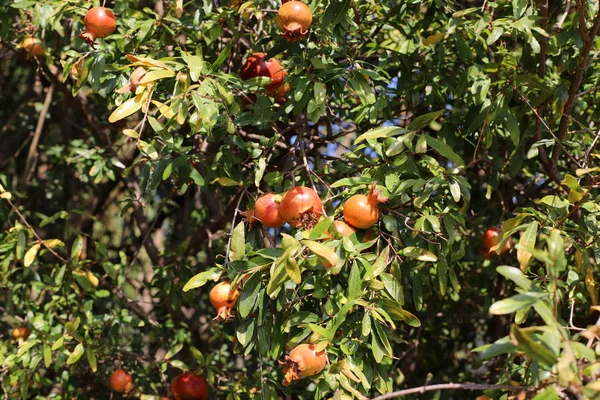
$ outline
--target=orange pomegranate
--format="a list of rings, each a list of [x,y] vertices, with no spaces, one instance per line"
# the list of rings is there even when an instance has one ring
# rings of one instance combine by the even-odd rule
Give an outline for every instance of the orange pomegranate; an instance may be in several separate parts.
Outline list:
[[[354,195],[347,200],[344,206],[344,218],[347,223],[358,229],[367,229],[376,224],[379,219],[380,213],[378,204],[387,201],[387,197],[383,196],[377,188],[375,182],[371,186],[369,194],[365,196],[361,194]]]
[[[217,309],[217,316],[214,320],[227,321],[232,318],[231,309],[236,305],[240,295],[238,288],[232,288],[230,281],[222,281],[213,287],[210,292],[209,296],[211,304]]]
[[[40,40],[36,38],[32,37],[26,37],[21,43],[21,47],[30,55],[34,57],[41,57],[45,55],[45,50]]]
[[[284,360],[279,362],[283,367],[284,378],[283,383],[286,386],[295,380],[297,380],[315,375],[321,372],[325,367],[328,360],[325,350],[317,351],[315,344],[300,344],[294,348]]]
[[[122,369],[117,369],[110,375],[110,385],[112,389],[116,392],[120,393],[124,393],[130,392],[133,388],[132,379],[131,375]]]
[[[312,13],[307,5],[301,1],[293,0],[284,3],[279,9],[277,15],[277,23],[282,31],[282,35],[286,40],[291,42],[300,41],[307,34],[312,22]]]

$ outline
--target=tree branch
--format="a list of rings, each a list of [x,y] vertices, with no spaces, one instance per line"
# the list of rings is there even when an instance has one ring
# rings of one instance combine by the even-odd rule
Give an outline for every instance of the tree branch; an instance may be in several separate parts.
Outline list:
[[[570,121],[569,118],[575,103],[579,89],[583,80],[584,74],[586,72],[589,55],[593,46],[594,40],[600,26],[600,10],[596,15],[592,28],[587,32],[585,22],[585,6],[586,2],[583,0],[577,0],[577,10],[579,22],[579,28],[584,44],[576,70],[570,82],[569,96],[564,106],[561,119],[559,125],[557,136],[561,143],[566,135]],[[552,169],[551,175],[557,174],[558,166],[557,166],[561,151],[561,146],[555,146],[553,150],[552,157],[550,164]]]
[[[397,391],[372,398],[371,400],[382,400],[395,398],[411,394],[418,394],[431,391],[446,390],[465,390],[476,391],[493,390],[516,391],[530,391],[534,389],[533,387],[529,387],[505,385],[481,384],[468,384],[449,383],[443,384],[430,385],[407,389]]]

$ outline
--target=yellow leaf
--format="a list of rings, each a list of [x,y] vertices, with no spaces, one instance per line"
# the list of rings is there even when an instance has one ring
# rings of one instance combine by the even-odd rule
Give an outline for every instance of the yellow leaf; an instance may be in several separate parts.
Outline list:
[[[322,341],[316,344],[315,345],[315,352],[320,352],[324,350],[325,350],[329,343],[328,341]]]
[[[138,84],[141,85],[154,81],[166,78],[174,77],[175,75],[174,71],[168,70],[155,70],[149,72],[145,74]]]
[[[590,383],[585,386],[585,389],[592,390],[598,392],[600,392],[600,379],[599,381],[595,381]]]
[[[128,61],[134,63],[132,64],[137,66],[142,65],[150,67],[156,67],[168,70],[171,70],[167,65],[159,61],[155,60],[151,58],[143,57],[136,56],[129,53],[126,57]]]
[[[10,200],[12,197],[11,193],[9,192],[4,192],[0,193],[0,198],[2,198]]]
[[[109,122],[112,123],[116,122],[140,110],[145,100],[146,100],[147,92],[144,92],[128,100],[119,106],[109,117]]]
[[[227,177],[219,177],[221,178],[217,178],[210,182],[213,184],[216,182],[220,184],[222,186],[230,187],[235,186],[241,186],[240,183],[234,180]]]
[[[445,36],[445,34],[433,34],[424,39],[423,44],[427,46],[431,45],[436,44],[443,40]]]
[[[44,240],[43,243],[46,247],[50,248],[61,247],[65,246],[65,243],[58,239],[46,239],[48,240]]]
[[[86,277],[94,287],[97,287],[99,283],[99,279],[90,271],[86,271]]]
[[[326,268],[330,268],[337,265],[339,262],[339,258],[333,249],[324,244],[314,241],[306,240],[302,242],[314,253],[325,266]]]
[[[172,119],[175,115],[171,108],[165,104],[155,100],[151,100],[153,104],[158,107],[159,112],[167,119]]]
[[[139,138],[139,136],[137,132],[135,130],[131,129],[124,129],[123,132],[123,134],[127,136],[135,139]]]
[[[33,262],[40,248],[41,244],[42,243],[38,243],[34,245],[26,252],[26,253],[24,257],[24,265],[25,267],[29,267]]]
[[[180,18],[182,16],[183,12],[183,0],[177,0],[176,3],[176,14],[177,18]]]

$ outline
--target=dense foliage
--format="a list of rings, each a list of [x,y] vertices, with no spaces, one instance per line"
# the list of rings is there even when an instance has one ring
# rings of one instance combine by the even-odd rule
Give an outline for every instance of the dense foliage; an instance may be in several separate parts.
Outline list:
[[[406,388],[453,382],[491,385],[484,394],[491,398],[582,399],[600,397],[598,270],[600,259],[599,153],[600,121],[599,5],[597,1],[424,1],[324,0],[307,2],[313,19],[278,16],[279,0],[132,1],[106,2],[116,17],[116,30],[99,22],[83,21],[93,2],[46,0],[0,0],[0,398],[19,399],[161,398],[181,389],[171,381],[191,369],[207,380],[185,374],[213,398],[364,399]],[[263,227],[252,208],[262,193],[275,193],[268,204],[301,214],[281,228],[277,212],[270,228]],[[300,185],[318,192],[306,209],[280,197]],[[417,394],[414,398],[462,398],[480,393],[440,391]],[[222,293],[208,294],[219,281],[230,281]],[[345,220],[359,229],[354,230],[332,222]],[[297,367],[310,358],[315,365]]]

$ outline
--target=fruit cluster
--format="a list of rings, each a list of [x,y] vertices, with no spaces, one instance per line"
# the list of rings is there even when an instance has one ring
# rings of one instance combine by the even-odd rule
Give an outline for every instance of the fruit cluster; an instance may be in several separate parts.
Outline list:
[[[286,223],[295,228],[310,229],[316,225],[323,216],[323,205],[321,199],[315,190],[304,186],[298,186],[291,189],[282,195],[267,193],[261,196],[256,200],[254,209],[245,212],[248,223],[259,222],[266,228],[274,228],[281,227]],[[358,229],[369,229],[377,223],[380,215],[379,204],[388,200],[373,183],[368,194],[357,194],[350,197],[344,205],[343,217],[345,221],[334,221],[335,229],[343,236],[350,236]]]
[[[255,201],[254,208],[244,212],[247,221],[251,223],[259,223],[266,228],[277,228],[282,226],[286,223],[295,228],[308,230],[313,228],[319,221],[323,219],[324,211],[323,203],[319,195],[314,189],[303,186],[296,186],[283,194],[269,193],[263,194]],[[345,221],[337,220],[332,225],[339,235],[347,237],[355,233],[357,229],[369,229],[376,224],[380,216],[379,204],[387,200],[373,182],[367,195],[357,194],[350,197],[344,204],[343,217]],[[318,344],[298,344],[280,363],[283,369],[284,377],[283,384],[287,386],[293,381],[318,374],[324,369],[327,362],[325,347]],[[225,280],[214,286],[210,292],[210,301],[217,311],[217,316],[214,320],[227,321],[231,319],[231,310],[236,305],[240,295],[238,288],[233,286],[231,281]],[[334,236],[329,232],[324,232],[325,240],[331,240]],[[324,267],[329,268],[333,266],[331,262],[323,260]]]

